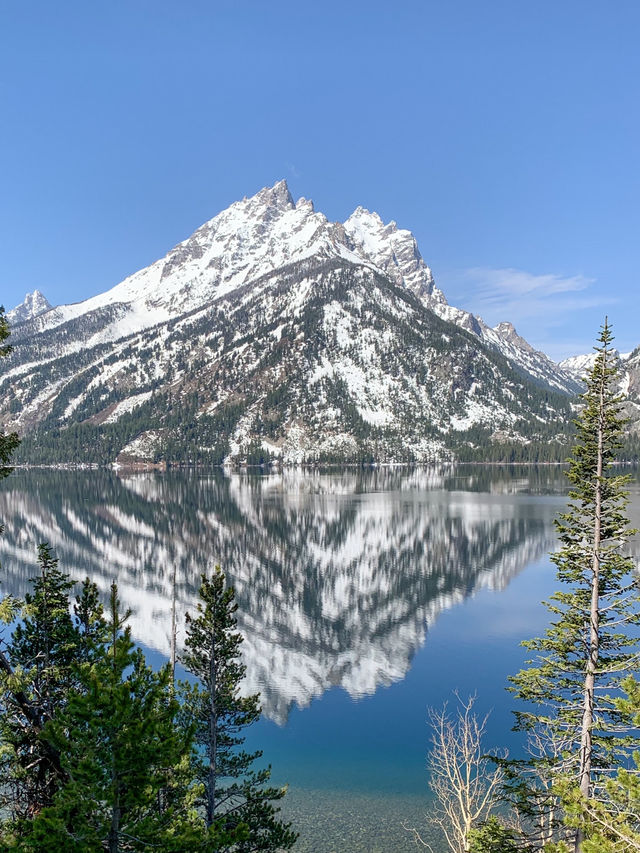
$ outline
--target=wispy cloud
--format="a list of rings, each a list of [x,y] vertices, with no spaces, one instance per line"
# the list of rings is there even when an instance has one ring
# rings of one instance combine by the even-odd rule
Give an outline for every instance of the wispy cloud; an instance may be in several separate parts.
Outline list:
[[[597,280],[581,275],[565,276],[553,273],[535,274],[512,268],[488,268],[476,267],[448,276],[443,289],[452,303],[478,314],[491,325],[507,319],[515,324],[537,319],[543,321],[543,327],[561,325],[575,312],[612,304],[616,301],[613,297],[593,292],[592,287]]]
[[[544,274],[535,274],[512,268],[472,268],[464,271],[462,278],[467,282],[467,298],[474,306],[474,313],[480,313],[490,324],[507,318],[512,321],[545,316],[551,312],[556,315],[584,308],[595,307],[604,303],[602,297],[586,292],[596,281],[583,275],[564,276],[552,273]]]
[[[444,291],[451,304],[464,308],[481,317],[491,326],[508,319],[534,345],[556,358],[583,350],[570,351],[568,337],[575,338],[579,327],[585,325],[585,312],[613,304],[617,301],[615,297],[595,291],[596,280],[581,274],[567,276],[554,273],[536,274],[513,268],[493,268],[475,267],[444,276],[440,281]],[[590,332],[590,325],[585,330],[585,340]]]

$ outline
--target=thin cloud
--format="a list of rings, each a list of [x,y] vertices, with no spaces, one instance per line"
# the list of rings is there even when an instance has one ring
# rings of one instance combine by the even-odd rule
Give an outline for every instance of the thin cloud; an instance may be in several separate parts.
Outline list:
[[[610,298],[605,298],[588,291],[596,280],[580,274],[571,276],[565,276],[553,273],[535,274],[512,268],[478,268],[466,269],[460,277],[458,284],[462,306],[480,316],[492,326],[503,320],[509,320],[517,325],[533,319],[545,319],[544,326],[557,326],[564,323],[568,314],[578,311],[602,306],[615,301]]]
[[[555,273],[536,274],[513,268],[492,268],[476,267],[439,276],[438,282],[451,304],[465,309],[481,317],[491,327],[502,321],[511,321],[520,333],[536,348],[546,353],[555,360],[591,350],[592,342],[588,336],[592,326],[597,331],[600,314],[608,313],[608,308],[620,301],[616,297],[599,289],[596,280],[581,274],[568,276]]]
[[[566,276],[551,273],[538,275],[512,268],[495,269],[487,268],[472,268],[465,271],[464,278],[475,286],[473,295],[478,301],[488,305],[504,304],[505,300],[525,300],[536,303],[553,295],[585,291],[596,280],[582,275]]]

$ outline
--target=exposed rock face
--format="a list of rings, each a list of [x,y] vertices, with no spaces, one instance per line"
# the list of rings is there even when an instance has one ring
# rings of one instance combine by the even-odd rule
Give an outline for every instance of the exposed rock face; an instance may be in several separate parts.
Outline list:
[[[579,387],[574,380],[526,343],[508,323],[491,329],[479,318],[448,305],[421,256],[412,234],[359,207],[344,224],[330,222],[305,199],[293,200],[284,180],[232,205],[159,260],[104,293],[80,303],[49,309],[17,324],[13,331],[14,354],[0,365],[0,424],[26,435],[22,452],[31,459],[77,461],[215,461],[245,457],[249,446],[287,462],[374,459],[426,461],[450,456],[473,429],[522,441],[532,438],[532,423],[560,434],[569,418],[568,396]],[[59,455],[66,446],[70,459]]]
[[[426,297],[429,302],[447,304],[444,295],[436,288],[431,270],[422,259],[415,239],[410,231],[398,229],[394,221],[385,225],[377,213],[372,213],[359,206],[344,224],[344,229],[354,250],[387,274],[389,278],[399,285],[403,285],[421,297]]]
[[[501,337],[506,342],[520,349],[533,354],[542,356],[543,354],[538,351],[534,350],[528,342],[518,334],[512,323],[508,322],[502,322],[493,328],[493,331]]]

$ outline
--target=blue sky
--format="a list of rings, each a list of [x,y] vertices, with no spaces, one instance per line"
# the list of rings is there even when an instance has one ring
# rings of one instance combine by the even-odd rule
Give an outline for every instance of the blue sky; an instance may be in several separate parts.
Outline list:
[[[3,167],[0,188],[0,302],[11,308],[37,287],[55,304],[80,300],[103,290],[156,259],[231,202],[285,176],[294,196],[308,196],[330,219],[343,220],[359,203],[412,230],[448,301],[481,314],[491,324],[509,318],[530,342],[557,358],[589,350],[606,313],[623,352],[639,344],[637,272],[640,266],[640,112],[640,5],[636,0],[553,2],[408,0],[404,2],[223,0],[72,2],[5,0],[0,5],[0,150]]]

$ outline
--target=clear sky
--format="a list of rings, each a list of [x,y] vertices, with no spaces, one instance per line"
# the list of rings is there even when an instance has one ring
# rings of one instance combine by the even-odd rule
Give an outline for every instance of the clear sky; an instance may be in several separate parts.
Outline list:
[[[230,203],[285,176],[294,196],[307,196],[331,219],[344,220],[359,203],[415,232],[422,253],[451,304],[473,310],[492,324],[508,318],[532,344],[556,358],[590,350],[605,313],[610,317],[621,351],[640,345],[638,274],[640,263],[640,3],[635,0],[446,0],[321,0],[94,0],[2,0],[0,7],[0,302],[11,308],[37,287],[55,304],[80,300],[106,289],[157,258]]]

